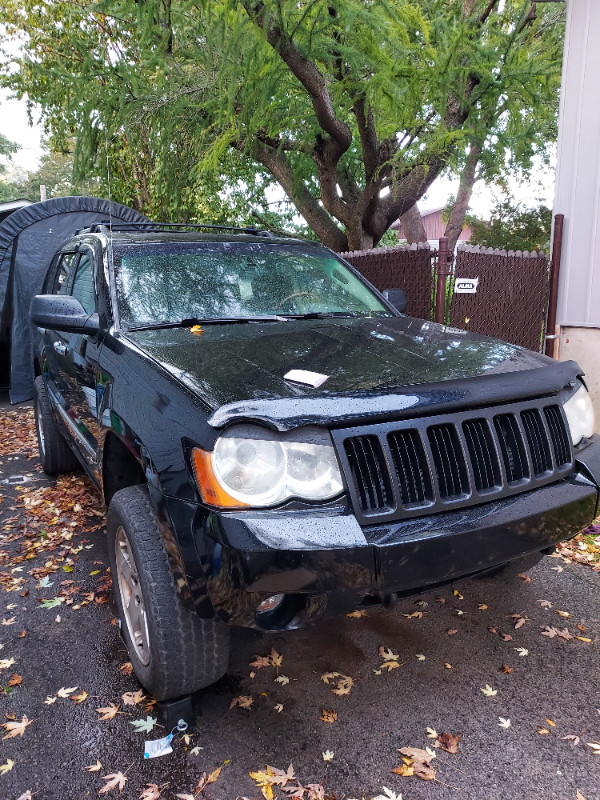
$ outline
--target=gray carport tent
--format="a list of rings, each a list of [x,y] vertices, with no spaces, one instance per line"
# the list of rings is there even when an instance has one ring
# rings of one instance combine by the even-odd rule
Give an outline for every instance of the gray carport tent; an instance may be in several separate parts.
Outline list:
[[[104,220],[129,223],[148,222],[147,218],[133,209],[105,199],[86,197],[65,197],[28,205],[10,214],[0,225],[0,353],[2,372],[9,379],[11,403],[18,403],[33,397],[33,358],[29,307],[33,296],[41,292],[45,276],[53,256],[63,243],[79,229]]]

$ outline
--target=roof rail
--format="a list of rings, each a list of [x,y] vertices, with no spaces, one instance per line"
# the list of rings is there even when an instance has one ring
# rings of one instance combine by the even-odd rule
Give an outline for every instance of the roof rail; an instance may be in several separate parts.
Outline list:
[[[210,224],[166,223],[161,222],[111,223],[108,219],[92,224],[78,232],[102,233],[136,231],[159,232],[163,230],[185,233],[189,229],[232,231],[256,236],[275,237],[271,231],[258,229],[251,226],[241,227]]]

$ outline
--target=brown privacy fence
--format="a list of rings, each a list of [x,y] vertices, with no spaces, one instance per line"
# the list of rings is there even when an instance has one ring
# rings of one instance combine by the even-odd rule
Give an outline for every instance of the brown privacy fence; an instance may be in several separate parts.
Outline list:
[[[548,304],[550,282],[549,259],[545,253],[496,250],[465,245],[458,248],[454,270],[454,289],[451,300],[449,320],[452,326],[499,338],[539,352],[542,348]],[[457,288],[469,279],[478,279],[476,293],[458,293]]]
[[[406,292],[408,300],[407,315],[430,320],[433,306],[433,277],[432,252],[428,244],[415,244],[407,246],[400,246],[342,253],[340,255],[348,261],[380,291],[390,288],[402,288]]]
[[[548,257],[545,253],[497,250],[459,244],[454,265],[447,249],[447,240],[441,239],[439,250],[433,250],[426,244],[367,250],[340,254],[365,276],[380,291],[390,288],[403,288],[408,296],[408,315],[430,320],[434,318],[458,328],[492,336],[537,351],[542,351],[549,303],[551,268]]]

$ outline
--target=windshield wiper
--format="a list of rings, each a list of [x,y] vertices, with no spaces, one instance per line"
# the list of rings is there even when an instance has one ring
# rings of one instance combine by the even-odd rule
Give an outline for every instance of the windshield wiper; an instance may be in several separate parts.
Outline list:
[[[338,318],[356,318],[360,317],[371,316],[371,312],[332,311],[313,311],[315,312],[310,312],[295,314],[289,314],[281,315],[288,319],[315,319]]]
[[[176,321],[168,321],[144,324],[142,325],[130,326],[127,330],[131,332],[147,330],[179,328],[188,328],[197,325],[236,324],[258,322],[286,321],[287,315],[256,315],[258,316],[238,317],[206,318],[187,318]]]

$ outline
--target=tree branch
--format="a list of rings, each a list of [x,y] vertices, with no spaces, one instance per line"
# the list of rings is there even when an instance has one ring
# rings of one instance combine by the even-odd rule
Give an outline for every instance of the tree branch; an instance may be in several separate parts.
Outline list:
[[[292,168],[285,154],[281,151],[273,148],[262,142],[258,141],[256,145],[255,155],[258,161],[273,175],[283,188],[289,198],[321,241],[332,249],[339,252],[347,249],[347,238],[314,196],[309,192],[305,185],[300,183],[294,179]],[[240,152],[245,152],[245,141],[232,143]]]
[[[301,54],[292,41],[267,13],[262,0],[243,0],[242,4],[249,17],[265,34],[269,44],[277,52],[309,94],[320,127],[336,142],[340,155],[350,147],[352,136],[349,126],[336,116],[324,76],[314,63]]]

